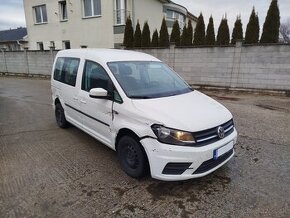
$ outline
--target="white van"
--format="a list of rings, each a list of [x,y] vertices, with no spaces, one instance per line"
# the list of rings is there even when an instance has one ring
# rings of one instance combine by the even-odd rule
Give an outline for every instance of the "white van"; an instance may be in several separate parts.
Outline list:
[[[169,181],[184,180],[204,176],[214,171],[230,160],[234,154],[234,146],[237,140],[237,132],[234,126],[232,114],[223,106],[211,98],[193,89],[171,69],[164,63],[152,56],[142,53],[124,50],[104,49],[73,49],[58,52],[53,66],[51,83],[53,103],[55,111],[56,120],[59,127],[63,128],[67,127],[69,123],[79,128],[117,152],[121,167],[130,177],[139,178],[150,172],[153,178]]]

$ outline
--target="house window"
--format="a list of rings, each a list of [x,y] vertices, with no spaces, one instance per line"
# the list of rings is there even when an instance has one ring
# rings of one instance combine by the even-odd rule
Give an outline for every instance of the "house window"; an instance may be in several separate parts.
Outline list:
[[[44,47],[43,42],[37,42],[37,46],[38,50],[44,50]]]
[[[35,6],[34,8],[35,18],[35,22],[36,24],[47,23],[47,18],[46,5],[42,5],[40,6]]]
[[[178,12],[170,10],[167,10],[166,16],[168,19],[177,20],[179,23],[180,28],[184,28],[183,27],[185,23],[185,16],[182,14]]]
[[[65,1],[61,1],[59,2],[60,14],[60,19],[61,21],[65,21],[68,20],[67,9],[67,2]]]
[[[101,15],[101,0],[83,0],[84,10],[84,17],[88,17],[99,16]]]
[[[182,27],[185,25],[185,16],[181,14],[179,14],[178,19],[177,17],[179,24],[179,26]]]
[[[115,24],[120,25],[124,25],[127,17],[128,16],[127,13],[127,1],[125,0],[115,0]]]
[[[174,19],[174,11],[170,10],[167,10],[167,15],[166,13],[167,18],[172,19]]]
[[[54,41],[50,41],[50,48],[55,48],[55,42]]]
[[[63,49],[70,49],[71,48],[70,41],[68,40],[64,41],[63,42]]]

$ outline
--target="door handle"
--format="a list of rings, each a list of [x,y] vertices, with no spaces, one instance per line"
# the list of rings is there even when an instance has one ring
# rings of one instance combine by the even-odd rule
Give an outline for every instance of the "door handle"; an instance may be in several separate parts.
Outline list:
[[[86,104],[86,101],[82,100],[80,100],[81,103]]]

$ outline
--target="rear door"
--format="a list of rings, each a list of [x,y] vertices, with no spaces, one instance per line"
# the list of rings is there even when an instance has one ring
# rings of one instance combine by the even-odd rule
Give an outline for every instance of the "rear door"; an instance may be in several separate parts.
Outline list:
[[[97,63],[92,61],[86,60],[84,64],[84,68],[82,78],[80,94],[79,94],[81,105],[81,110],[84,114],[83,119],[83,127],[88,131],[94,136],[104,143],[110,146],[112,145],[112,137],[111,133],[112,119],[112,108],[113,104],[112,100],[93,98],[89,97],[89,91],[93,88],[102,88],[108,91],[109,89],[109,84],[111,84],[110,78],[105,70],[101,65]]]
[[[80,59],[72,57],[59,57],[56,62],[54,74],[55,86],[58,87],[58,91],[57,91],[63,107],[65,111],[65,115],[68,121],[78,126],[82,126],[82,115],[83,114],[79,113],[80,109],[80,102],[78,101],[79,85],[76,81],[77,81],[77,76],[80,64]]]

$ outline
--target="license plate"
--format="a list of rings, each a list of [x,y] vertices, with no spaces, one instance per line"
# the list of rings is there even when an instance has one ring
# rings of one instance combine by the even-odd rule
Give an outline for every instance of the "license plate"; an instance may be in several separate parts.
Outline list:
[[[231,142],[230,142],[224,146],[219,148],[215,150],[214,149],[213,156],[214,160],[217,160],[218,158],[219,157],[232,149],[233,149],[234,143],[232,140]]]

